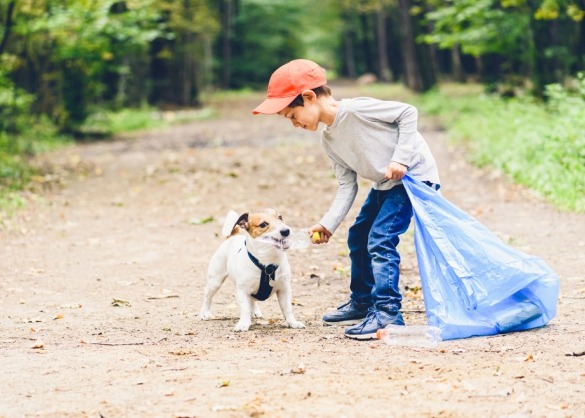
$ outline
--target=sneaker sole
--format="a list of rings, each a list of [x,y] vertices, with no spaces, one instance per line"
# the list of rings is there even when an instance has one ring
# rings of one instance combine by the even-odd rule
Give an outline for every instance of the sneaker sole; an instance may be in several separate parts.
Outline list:
[[[350,320],[332,322],[322,321],[324,325],[333,326],[346,326],[355,325],[360,323],[366,318],[364,317],[365,318],[361,318]]]
[[[361,334],[353,335],[349,334],[345,334],[344,333],[345,337],[358,340],[367,340],[376,339],[377,337],[376,333],[372,333],[374,334]]]

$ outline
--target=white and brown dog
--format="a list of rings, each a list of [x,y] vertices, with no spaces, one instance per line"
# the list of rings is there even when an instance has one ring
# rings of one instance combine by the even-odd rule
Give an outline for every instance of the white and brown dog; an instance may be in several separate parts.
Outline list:
[[[290,228],[285,224],[281,215],[274,208],[258,212],[239,216],[234,212],[229,213],[223,228],[223,235],[228,236],[211,258],[208,270],[208,276],[203,303],[200,313],[200,319],[205,320],[213,318],[210,308],[212,299],[228,276],[234,281],[236,288],[236,296],[240,309],[240,318],[235,327],[235,331],[247,331],[252,324],[252,317],[263,318],[257,302],[265,300],[275,291],[280,307],[288,325],[293,328],[305,328],[304,324],[295,319],[292,308],[291,273],[286,251],[288,249],[287,238],[290,234]]]

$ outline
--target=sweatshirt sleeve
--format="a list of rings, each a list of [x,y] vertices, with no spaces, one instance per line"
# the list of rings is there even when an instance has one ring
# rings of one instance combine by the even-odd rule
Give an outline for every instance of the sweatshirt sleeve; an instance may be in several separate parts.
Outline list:
[[[355,172],[332,160],[333,169],[339,185],[336,195],[330,208],[326,214],[322,218],[319,223],[333,234],[347,215],[354,201],[358,191],[357,176]]]
[[[417,132],[418,114],[417,110],[414,106],[398,102],[389,102],[390,107],[389,118],[388,122],[398,124],[399,132],[398,142],[396,146],[395,151],[390,160],[407,166],[411,165],[414,149],[415,137]]]
[[[398,127],[398,138],[394,153],[391,157],[391,161],[397,162],[409,167],[411,166],[415,147],[415,143],[418,127],[418,110],[413,106],[405,103],[394,101],[385,101],[376,100],[368,102],[364,109],[369,118],[376,119],[387,123],[396,124]]]

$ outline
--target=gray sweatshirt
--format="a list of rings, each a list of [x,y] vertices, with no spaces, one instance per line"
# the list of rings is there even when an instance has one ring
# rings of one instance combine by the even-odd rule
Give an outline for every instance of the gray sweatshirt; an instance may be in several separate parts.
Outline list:
[[[415,107],[404,103],[362,97],[358,98],[341,100],[334,122],[322,130],[321,143],[331,161],[335,175],[339,183],[338,191],[330,208],[319,223],[332,233],[337,229],[349,211],[355,199],[358,189],[357,176],[373,181],[373,189],[388,190],[402,181],[385,179],[386,170],[392,160],[408,167],[408,173],[422,181],[429,181],[436,184],[440,183],[437,167],[435,161],[425,140],[417,130],[418,113]]]

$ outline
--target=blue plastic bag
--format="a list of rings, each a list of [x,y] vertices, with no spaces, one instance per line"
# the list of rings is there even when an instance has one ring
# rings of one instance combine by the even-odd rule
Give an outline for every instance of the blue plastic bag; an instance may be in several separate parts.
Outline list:
[[[407,174],[402,180],[413,206],[415,227],[415,244],[425,304],[429,325],[440,327],[442,339],[454,339],[524,330],[545,325],[555,316],[559,289],[559,278],[542,259],[524,253],[505,244],[493,233],[474,218],[448,201],[436,191]]]

